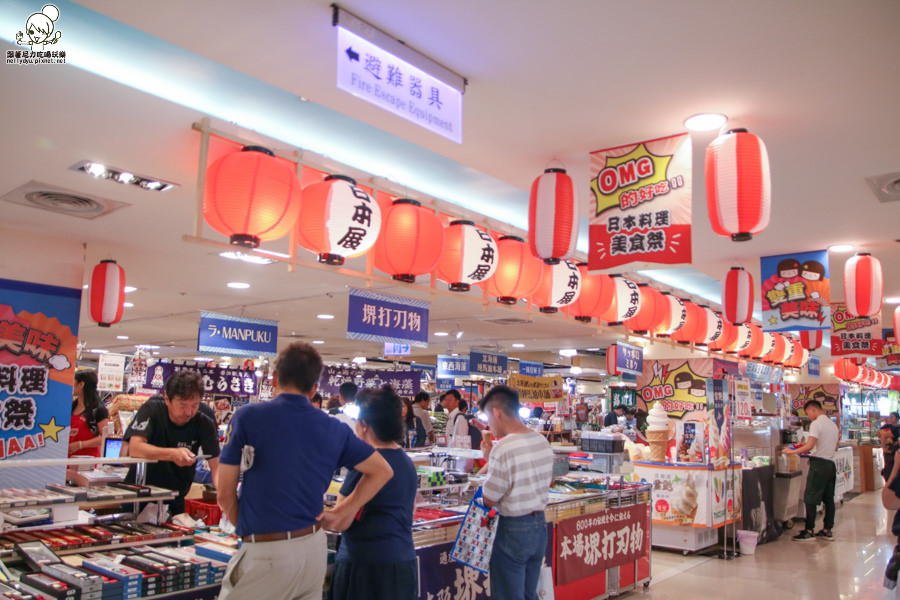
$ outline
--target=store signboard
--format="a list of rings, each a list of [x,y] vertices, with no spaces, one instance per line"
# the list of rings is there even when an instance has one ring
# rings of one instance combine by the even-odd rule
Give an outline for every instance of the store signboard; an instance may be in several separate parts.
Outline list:
[[[411,355],[411,346],[408,344],[401,344],[390,342],[385,342],[383,356],[407,356]]]
[[[429,302],[396,296],[359,288],[350,288],[347,325],[347,337],[351,339],[378,342],[390,342],[428,348],[428,328]]]
[[[447,379],[443,378],[438,378],[435,382],[435,387],[436,391],[445,392],[455,388],[455,379],[451,378]]]
[[[10,280],[0,279],[0,410],[0,459],[66,459],[68,452],[68,443],[82,290]],[[65,467],[60,465],[5,470],[3,476],[3,487],[41,489],[48,483],[64,482]]]
[[[519,374],[537,377],[543,376],[543,362],[535,362],[520,360],[519,359],[518,364]]]
[[[98,368],[97,372],[98,380],[98,391],[105,392],[119,392],[123,391],[124,383],[124,374],[127,356],[123,355],[107,353],[100,355],[98,362]]]
[[[734,386],[735,410],[734,415],[735,419],[749,421],[752,419],[752,409],[751,390],[749,381],[734,381]]]
[[[635,375],[641,374],[643,370],[643,349],[642,347],[626,343],[618,340],[615,345],[616,347],[616,366],[618,371]]]
[[[534,377],[518,374],[510,374],[508,382],[509,386],[518,391],[520,403],[563,402],[566,398],[563,378],[559,375],[544,377]]]
[[[626,507],[610,508],[598,513],[562,520],[556,526],[556,582],[559,587],[647,557],[650,552],[650,505],[645,502]]]
[[[390,384],[398,395],[412,397],[421,390],[421,372],[413,370],[407,371],[394,371],[367,369],[361,369],[349,367],[325,366],[322,373],[319,384],[319,391],[324,395],[334,395],[339,394],[341,384],[345,382],[355,383],[360,389],[369,389],[376,388]]]
[[[201,310],[198,339],[198,351],[230,356],[275,356],[277,352],[278,322],[221,314]]]
[[[477,374],[489,376],[506,376],[508,373],[508,358],[506,354],[487,352],[474,350],[470,350],[469,355],[469,370],[471,374]]]
[[[820,358],[816,356],[810,356],[809,362],[807,364],[808,376],[819,377],[821,374],[820,362]]]
[[[832,305],[831,322],[832,327],[831,340],[831,356],[858,355],[873,355],[878,357],[882,356],[884,342],[882,338],[882,330],[880,326],[880,314],[869,317],[856,317],[848,311],[846,304],[836,303]]]
[[[343,27],[337,26],[337,84],[338,88],[430,131],[458,143],[462,143],[462,89],[456,88],[369,40]]]
[[[411,370],[415,370],[421,372],[421,381],[434,381],[436,378],[436,365],[413,362],[409,365]]]
[[[761,272],[762,329],[768,332],[828,329],[831,315],[829,267],[827,250],[761,257]]]
[[[779,383],[783,377],[783,369],[757,362],[747,362],[743,363],[744,369],[743,375],[752,382],[769,383]]]
[[[252,396],[257,395],[259,388],[259,380],[254,370],[241,369],[165,363],[157,363],[147,369],[144,384],[144,388],[160,393],[165,389],[165,382],[177,371],[185,370],[197,373],[201,376],[205,393],[210,394],[236,396]]]
[[[438,355],[437,360],[437,376],[439,379],[465,377],[469,377],[469,356],[461,356]]]
[[[619,272],[660,265],[670,266],[690,263],[692,255],[691,230],[691,173],[692,159],[690,136],[686,133],[591,153],[591,192],[589,199],[589,268],[591,272],[613,269]]]

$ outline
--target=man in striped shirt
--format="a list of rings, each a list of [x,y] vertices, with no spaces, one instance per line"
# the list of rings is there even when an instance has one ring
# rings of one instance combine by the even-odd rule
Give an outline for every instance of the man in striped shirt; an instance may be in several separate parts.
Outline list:
[[[518,393],[510,387],[499,385],[490,389],[480,402],[480,409],[487,414],[491,433],[500,440],[493,445],[486,435],[481,446],[488,461],[487,476],[483,486],[484,502],[489,507],[496,507],[500,514],[497,534],[494,543],[490,562],[491,600],[534,600],[541,568],[547,545],[547,530],[544,513],[552,480],[553,453],[545,437],[529,429],[520,419]]]

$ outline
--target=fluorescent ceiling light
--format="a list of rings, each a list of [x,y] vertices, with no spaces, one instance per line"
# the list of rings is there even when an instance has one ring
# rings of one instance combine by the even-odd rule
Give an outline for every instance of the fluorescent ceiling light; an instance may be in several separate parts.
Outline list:
[[[335,316],[330,314],[318,314],[317,317],[319,319],[326,320],[330,320],[335,318]]]
[[[118,334],[117,339],[122,340],[128,340],[129,338],[129,336],[125,335],[119,335]]]
[[[101,354],[108,353],[108,350],[104,349],[92,349],[90,350],[87,351],[91,353]]]
[[[701,132],[719,130],[727,121],[727,117],[719,113],[700,113],[687,118],[684,122],[684,126],[690,131],[696,131]]]
[[[353,358],[352,362],[359,365],[361,364],[365,364],[367,361],[366,357],[362,356],[358,356]]]
[[[211,359],[207,357],[195,357],[193,360],[197,362],[211,362]]]
[[[577,375],[582,374],[583,370],[582,367],[578,366],[571,366],[569,372],[574,375]]]
[[[227,282],[227,287],[234,289],[247,289],[251,286],[250,285],[249,283],[239,282],[229,282],[228,284]]]
[[[438,332],[434,332],[434,334],[433,335],[437,337],[445,337],[449,335],[449,332],[439,331]]]
[[[227,251],[219,253],[221,257],[233,260],[240,260],[252,264],[263,264],[261,265],[276,263],[276,259],[264,257],[251,253],[246,253],[239,251]]]
[[[893,297],[888,297],[884,299],[884,302],[888,304],[900,304],[900,297],[895,296]]]
[[[526,345],[521,343],[513,343],[511,346],[514,348],[522,348],[526,347]]]
[[[828,247],[828,251],[835,252],[849,252],[854,250],[854,246],[850,244],[837,244]]]
[[[559,355],[566,357],[572,357],[577,355],[577,349],[562,349],[560,350],[559,351]]]
[[[83,289],[88,289],[89,285],[88,284],[84,284],[83,287]]]
[[[123,305],[124,308],[130,308],[134,306],[134,304],[130,302],[124,302]]]
[[[139,289],[133,286],[125,286],[124,291],[124,293],[130,293]]]
[[[312,344],[320,345],[325,343],[325,341],[321,340],[314,340],[313,339]]]

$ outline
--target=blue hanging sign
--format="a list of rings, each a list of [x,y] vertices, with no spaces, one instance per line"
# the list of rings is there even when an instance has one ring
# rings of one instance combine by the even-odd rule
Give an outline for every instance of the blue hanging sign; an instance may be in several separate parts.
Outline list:
[[[504,376],[508,374],[508,355],[481,351],[470,350],[469,357],[469,369],[470,373],[490,376]]]
[[[819,377],[821,373],[820,372],[820,361],[819,357],[815,356],[810,356],[808,364],[808,375],[810,376]]]
[[[455,379],[452,378],[446,379],[441,378],[436,380],[436,390],[441,392],[445,392],[450,390],[455,387]]]
[[[384,352],[383,356],[407,356],[411,354],[411,346],[408,344],[401,344],[390,342],[385,342],[384,347]]]
[[[412,362],[410,365],[410,369],[419,371],[422,373],[421,378],[424,381],[434,381],[436,378],[436,365]]]
[[[638,346],[618,341],[616,343],[616,367],[620,372],[635,375],[640,375],[643,371],[643,348]]]
[[[539,377],[543,376],[543,362],[535,362],[520,360],[519,363],[519,373],[523,375]]]
[[[396,296],[358,288],[350,288],[348,312],[347,337],[351,339],[367,341],[403,344],[424,348],[428,348],[428,332],[429,302]]]
[[[247,356],[256,357],[262,355],[275,356],[277,352],[278,322],[273,321],[231,316],[205,311],[201,311],[198,339],[198,351],[207,352],[230,356]]]
[[[438,355],[437,360],[437,375],[438,379],[465,377],[469,376],[469,356],[458,356]]]

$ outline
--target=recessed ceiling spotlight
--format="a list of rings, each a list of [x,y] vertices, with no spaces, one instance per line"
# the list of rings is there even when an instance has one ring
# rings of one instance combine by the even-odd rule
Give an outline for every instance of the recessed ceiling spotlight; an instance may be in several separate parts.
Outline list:
[[[367,361],[366,357],[362,356],[357,356],[352,359],[352,363],[359,365],[360,364],[365,364]]]
[[[229,282],[228,284],[227,282],[227,287],[234,289],[247,289],[251,286],[250,285],[249,283],[241,282]]]
[[[70,170],[79,171],[100,179],[107,179],[121,184],[130,185],[135,185],[144,189],[152,191],[166,191],[178,187],[178,184],[162,180],[158,178],[142,175],[138,175],[127,170],[109,166],[96,162],[88,160],[82,160],[70,167]]]
[[[134,304],[130,302],[124,302],[123,305],[124,308],[129,308],[134,307]]]
[[[314,340],[313,339],[312,344],[320,345],[326,343],[322,340]]]
[[[888,304],[900,304],[900,297],[896,296],[892,297],[888,297],[884,299],[884,302]]]
[[[330,320],[335,318],[335,316],[331,314],[318,314],[317,317],[319,319],[326,320]]]
[[[514,343],[510,345],[514,348],[524,348],[525,346],[525,344],[519,343]]]
[[[571,366],[570,369],[570,374],[577,375],[579,375],[583,373],[583,368],[579,366]]]
[[[153,351],[152,354],[153,356],[157,356],[161,353],[158,351]]]
[[[433,333],[433,335],[437,337],[445,337],[449,335],[449,333],[444,331],[438,331]]]
[[[684,122],[684,126],[690,131],[696,131],[701,132],[719,130],[727,121],[727,117],[719,113],[700,113],[687,118]]]
[[[119,340],[128,340],[129,338],[129,336],[125,335],[118,335],[117,338]]]
[[[271,264],[278,261],[272,258],[263,257],[252,253],[246,253],[239,251],[227,251],[219,253],[221,257],[234,260],[240,260],[252,264]]]
[[[124,289],[124,293],[130,293],[139,289],[133,286],[125,286]]]
[[[835,252],[849,252],[854,250],[854,246],[850,244],[837,244],[828,247],[828,251]]]
[[[88,284],[84,284],[83,287],[83,289],[88,289],[89,287],[89,285]]]

